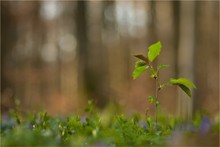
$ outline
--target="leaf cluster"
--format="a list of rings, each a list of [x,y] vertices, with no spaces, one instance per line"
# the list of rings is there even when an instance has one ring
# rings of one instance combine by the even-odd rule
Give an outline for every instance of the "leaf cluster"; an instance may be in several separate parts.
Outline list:
[[[149,46],[148,49],[147,57],[143,55],[138,54],[133,56],[139,59],[139,60],[135,62],[135,68],[132,75],[133,77],[133,79],[137,79],[141,74],[148,70],[149,70],[150,74],[150,77],[156,79],[159,77],[159,72],[160,70],[168,67],[169,66],[165,64],[161,64],[159,65],[155,68],[153,67],[152,62],[159,56],[161,51],[162,45],[160,41],[157,42]],[[158,90],[160,90],[168,86],[174,85],[178,85],[190,98],[192,96],[192,92],[191,92],[190,88],[196,88],[196,86],[190,81],[188,79],[182,78],[175,79],[171,78],[168,82],[160,84]],[[151,96],[149,100],[151,104],[152,102],[153,104],[153,97]]]

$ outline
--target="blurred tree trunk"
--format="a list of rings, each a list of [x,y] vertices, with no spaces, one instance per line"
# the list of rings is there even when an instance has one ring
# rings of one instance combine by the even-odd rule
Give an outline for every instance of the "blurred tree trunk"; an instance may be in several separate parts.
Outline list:
[[[150,1],[149,4],[150,2],[150,10],[151,14],[150,18],[151,18],[149,25],[149,36],[150,44],[155,43],[157,40],[156,24],[157,23],[156,21],[157,17],[156,10],[156,3],[158,2],[154,1]]]
[[[177,55],[177,51],[179,42],[179,38],[180,34],[179,35],[180,31],[179,33],[180,25],[180,1],[174,1],[172,2],[173,4],[173,15],[174,13],[173,18],[174,26],[173,30],[174,29],[173,33],[174,37],[174,51],[175,53],[173,54]],[[175,68],[175,72],[177,76],[178,74],[178,56],[174,56],[175,64],[174,62],[175,66],[174,64]]]
[[[89,2],[88,5],[88,16],[87,14],[88,20],[88,35],[89,43],[88,41],[89,47],[89,66],[90,70],[89,71],[90,77],[89,81],[90,86],[88,90],[89,94],[89,96],[93,98],[95,100],[95,104],[100,107],[102,108],[107,104],[108,96],[109,98],[108,91],[108,83],[106,78],[107,74],[107,53],[102,40],[103,24],[103,16],[105,7],[104,6],[104,2],[98,1],[96,2]]]
[[[87,28],[86,11],[86,3],[88,2],[82,1],[78,1],[77,3],[76,20],[77,35],[78,43],[78,52],[77,52],[79,60],[78,61],[78,80],[80,92],[82,92],[84,96],[84,88],[85,86],[87,90],[89,85],[88,81],[89,77],[88,56],[88,49],[87,44],[88,46]]]
[[[180,34],[179,38],[178,59],[178,77],[183,77],[188,79],[192,81],[194,81],[194,49],[195,43],[194,45],[195,37],[195,2],[191,1],[192,2],[186,2],[182,1],[184,2],[180,2],[180,30],[179,34]],[[182,90],[178,88],[178,96],[179,94],[178,101],[178,114],[182,117],[187,119],[191,118],[192,112],[192,104],[193,100],[188,98],[188,97]]]
[[[31,72],[33,63],[36,56],[35,52],[34,52],[37,45],[36,43],[38,39],[37,33],[38,33],[37,25],[39,24],[38,13],[39,15],[39,2],[32,2],[28,3],[24,2],[3,2],[2,5],[3,10],[1,15],[2,17],[1,29],[2,31],[2,42],[1,46],[2,52],[2,57],[1,61],[2,69],[1,81],[2,85],[1,90],[4,98],[9,99],[6,101],[11,101],[15,99],[20,99],[22,102],[22,104],[28,106],[24,108],[31,106],[31,101],[33,86],[31,82],[32,78],[29,76],[25,77],[25,80],[21,81],[20,79],[24,78],[24,75],[20,74],[26,72],[25,74],[30,74]],[[26,13],[21,12],[25,9]],[[29,40],[34,40],[33,42]]]
[[[9,3],[5,2],[2,2],[1,5],[1,37],[1,67],[2,71],[1,76],[1,92],[4,92],[5,89],[12,86],[5,77],[4,69],[6,68],[8,63],[6,62],[9,57],[10,59],[10,54],[13,47],[13,42],[15,42],[16,38],[13,34],[13,37],[9,36],[11,35],[10,30],[12,33],[14,29],[15,31],[15,27],[13,27],[12,23],[13,23],[11,18],[12,18],[9,11],[10,10],[10,6]]]
[[[105,93],[106,85],[104,77],[105,71],[105,54],[103,50],[101,41],[102,13],[102,9],[99,13],[100,7],[97,5],[101,6],[99,2],[95,3],[93,2],[77,1],[77,29],[78,45],[79,65],[78,63],[79,75],[79,87],[83,95],[84,96],[89,99],[93,99],[98,107],[102,107],[105,106],[108,95]],[[91,12],[89,11],[88,6],[92,6]],[[94,13],[96,14],[90,17],[90,13]],[[92,19],[88,19],[91,17]]]
[[[12,99],[14,96],[14,91],[15,87],[12,82],[11,80],[10,82],[7,76],[6,69],[9,67],[13,68],[13,66],[15,62],[16,59],[13,59],[11,58],[12,54],[11,54],[14,44],[15,43],[17,38],[15,33],[16,27],[14,27],[15,22],[13,22],[13,17],[11,13],[10,12],[10,3],[8,2],[1,2],[1,108],[2,112],[8,109],[9,109]]]
[[[215,114],[219,112],[219,103],[218,105],[219,97],[219,1],[202,1],[196,2],[197,6],[196,13],[197,13],[196,22],[196,45],[195,50],[196,48],[195,65],[195,74],[196,74],[195,78],[197,87],[195,95],[194,104],[194,112],[200,109],[207,111],[210,113]]]

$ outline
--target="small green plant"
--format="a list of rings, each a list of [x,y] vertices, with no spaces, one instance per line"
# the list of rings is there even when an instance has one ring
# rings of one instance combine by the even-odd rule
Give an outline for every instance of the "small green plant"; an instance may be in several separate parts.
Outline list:
[[[147,57],[143,55],[137,54],[139,55],[134,55],[135,57],[139,59],[135,64],[135,69],[133,73],[133,79],[135,79],[141,75],[141,74],[147,70],[150,72],[150,77],[154,79],[155,81],[155,95],[153,96],[149,96],[148,98],[150,103],[154,103],[155,105],[155,117],[156,131],[157,129],[157,122],[158,108],[160,104],[159,100],[158,99],[158,95],[159,91],[163,89],[168,86],[177,85],[190,97],[192,96],[192,91],[191,93],[190,87],[192,88],[196,88],[196,87],[192,82],[187,79],[183,78],[179,78],[177,79],[171,78],[168,82],[164,83],[161,83],[159,74],[160,70],[168,67],[168,65],[164,64],[160,64],[159,66],[155,67],[154,68],[153,62],[160,54],[162,46],[161,42],[159,41],[149,46],[148,51]]]

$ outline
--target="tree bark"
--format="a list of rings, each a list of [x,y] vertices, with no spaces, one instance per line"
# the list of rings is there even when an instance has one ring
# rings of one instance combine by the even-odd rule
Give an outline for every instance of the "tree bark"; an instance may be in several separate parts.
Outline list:
[[[188,79],[192,81],[194,81],[194,53],[195,29],[195,2],[191,1],[192,2],[181,2],[180,5],[180,30],[178,54],[178,77],[183,77]],[[182,90],[178,88],[178,115],[179,115],[184,118],[187,119],[191,118],[192,114],[192,104],[193,100],[188,98],[188,97]]]

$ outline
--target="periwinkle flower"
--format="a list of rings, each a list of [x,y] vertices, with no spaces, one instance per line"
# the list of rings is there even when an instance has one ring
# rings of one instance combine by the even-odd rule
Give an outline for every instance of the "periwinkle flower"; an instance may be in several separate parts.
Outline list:
[[[86,123],[86,118],[84,117],[83,116],[80,120],[83,124]]]
[[[201,123],[200,132],[201,135],[206,134],[210,129],[210,120],[208,116],[203,116]]]
[[[30,124],[29,127],[30,129],[34,129],[35,127],[35,125],[34,124]]]
[[[60,142],[61,142],[61,138],[62,139],[60,135],[59,134],[56,138],[57,141]]]
[[[5,123],[9,120],[9,116],[7,115],[3,115],[3,122],[5,122]]]

